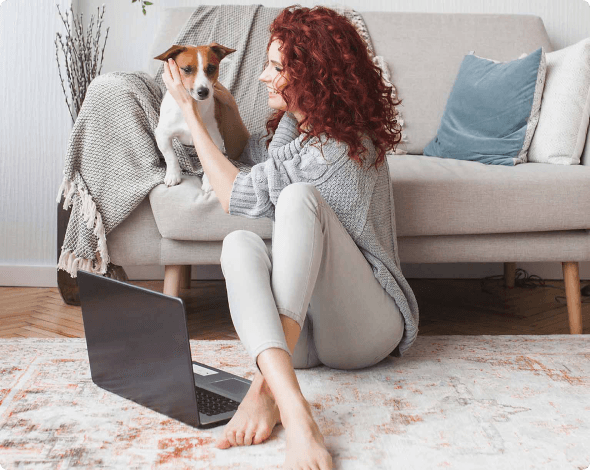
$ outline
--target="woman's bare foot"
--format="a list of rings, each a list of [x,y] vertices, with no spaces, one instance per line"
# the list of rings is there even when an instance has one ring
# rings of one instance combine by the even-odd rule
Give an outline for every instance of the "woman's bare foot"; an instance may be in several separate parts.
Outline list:
[[[286,430],[286,457],[284,465],[285,470],[315,469],[324,470],[332,470],[332,459],[325,445],[323,436],[311,413],[311,408],[305,399],[301,397],[302,401],[293,406],[285,416],[283,424]]]
[[[279,410],[272,394],[262,375],[256,371],[256,375],[247,393],[233,417],[225,427],[223,432],[216,442],[216,448],[225,449],[234,446],[260,444],[270,436],[275,425],[281,422]]]

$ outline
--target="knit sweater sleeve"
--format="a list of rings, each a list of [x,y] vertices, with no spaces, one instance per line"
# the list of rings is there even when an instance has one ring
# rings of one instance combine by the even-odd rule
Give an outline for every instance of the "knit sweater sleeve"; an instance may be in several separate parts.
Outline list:
[[[250,165],[255,165],[264,161],[269,157],[266,147],[265,131],[261,130],[251,135],[242,153],[238,159],[241,162]]]
[[[235,178],[230,195],[229,210],[229,215],[239,215],[251,218],[258,218],[265,217],[274,219],[274,211],[281,191],[288,185],[298,182],[307,182],[315,184],[326,178],[338,165],[329,164],[342,159],[343,155],[347,153],[347,147],[331,143],[323,148],[323,153],[315,146],[309,143],[302,145],[296,127],[296,120],[284,118],[279,124],[264,160],[252,166],[249,172],[241,170]],[[244,152],[240,157],[240,161],[258,161],[264,158],[262,151],[266,149],[264,144],[258,144],[251,138]]]
[[[240,171],[236,177],[233,184],[230,196],[229,211],[229,215],[240,215],[251,218],[257,218],[266,217],[274,219],[274,208],[281,190],[288,185],[291,184],[291,180],[282,164],[271,158],[266,161],[253,166],[250,172]]]

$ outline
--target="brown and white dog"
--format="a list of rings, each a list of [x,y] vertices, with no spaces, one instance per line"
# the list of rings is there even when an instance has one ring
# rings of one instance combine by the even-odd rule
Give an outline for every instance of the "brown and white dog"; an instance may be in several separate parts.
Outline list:
[[[214,42],[206,46],[174,45],[155,59],[166,61],[171,57],[178,65],[184,86],[197,103],[198,108],[203,121],[213,141],[223,154],[224,144],[220,131],[220,118],[219,104],[214,98],[214,84],[218,79],[220,62],[229,54],[234,53],[235,49],[228,48]],[[179,105],[167,90],[161,104],[159,122],[155,132],[156,141],[160,150],[164,156],[167,166],[165,178],[165,185],[170,186],[179,184],[181,180],[181,169],[172,145],[172,140],[175,136],[183,145],[194,145],[191,133],[185,121]],[[207,176],[203,174],[202,190],[206,192],[212,190]]]

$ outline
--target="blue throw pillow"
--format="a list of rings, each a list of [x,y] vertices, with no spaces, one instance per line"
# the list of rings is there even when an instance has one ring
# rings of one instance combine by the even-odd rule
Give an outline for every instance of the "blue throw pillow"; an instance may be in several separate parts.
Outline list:
[[[424,155],[474,161],[482,163],[513,166],[527,161],[527,152],[537,124],[545,80],[546,66],[544,49],[540,48],[525,57],[507,62],[500,62],[475,56],[472,52],[464,57],[444,111],[436,137],[424,148]]]

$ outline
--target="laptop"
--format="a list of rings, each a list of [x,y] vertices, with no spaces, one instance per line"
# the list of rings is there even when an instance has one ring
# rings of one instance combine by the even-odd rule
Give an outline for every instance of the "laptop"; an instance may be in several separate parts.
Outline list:
[[[124,282],[79,270],[77,276],[92,381],[99,387],[189,425],[201,428],[226,424],[231,418],[250,387],[251,381],[205,364],[193,361],[189,344],[185,306],[182,299],[156,292]]]

